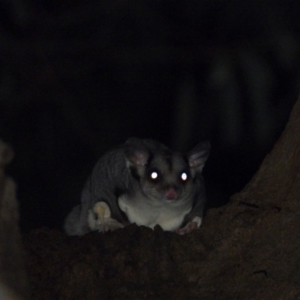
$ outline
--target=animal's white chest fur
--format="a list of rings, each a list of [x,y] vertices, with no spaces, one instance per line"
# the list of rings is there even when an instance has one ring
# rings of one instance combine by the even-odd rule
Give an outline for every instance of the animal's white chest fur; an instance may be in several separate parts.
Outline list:
[[[191,203],[187,203],[185,202],[181,203],[174,201],[165,202],[157,201],[152,201],[146,198],[137,197],[128,199],[128,197],[124,195],[119,198],[118,201],[120,209],[126,214],[130,222],[131,223],[135,223],[138,225],[143,225],[152,228],[154,228],[157,224],[161,226],[163,230],[167,231],[171,231],[175,230],[179,228],[183,221],[185,216],[190,212],[191,208]]]

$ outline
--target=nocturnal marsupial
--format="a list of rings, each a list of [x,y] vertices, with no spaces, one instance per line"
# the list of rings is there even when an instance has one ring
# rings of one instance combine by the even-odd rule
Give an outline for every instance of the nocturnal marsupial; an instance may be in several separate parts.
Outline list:
[[[154,228],[155,225],[160,225],[165,231],[175,231],[181,234],[187,233],[201,226],[205,201],[205,192],[202,171],[210,151],[210,143],[206,141],[199,144],[186,155],[173,151],[164,145],[154,140],[146,139],[130,138],[122,145],[106,153],[99,159],[86,183],[81,196],[81,204],[74,207],[65,220],[64,228],[67,235],[83,235],[93,230],[103,231],[112,230],[123,227],[128,224],[133,223]],[[98,202],[104,202],[108,215],[100,220],[94,208]]]

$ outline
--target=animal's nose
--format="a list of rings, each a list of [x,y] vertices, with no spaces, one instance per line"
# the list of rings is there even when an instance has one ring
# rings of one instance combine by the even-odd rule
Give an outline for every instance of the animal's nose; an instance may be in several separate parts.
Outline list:
[[[171,187],[169,188],[167,188],[165,192],[165,195],[166,199],[170,200],[174,200],[177,196],[177,192],[175,188]]]

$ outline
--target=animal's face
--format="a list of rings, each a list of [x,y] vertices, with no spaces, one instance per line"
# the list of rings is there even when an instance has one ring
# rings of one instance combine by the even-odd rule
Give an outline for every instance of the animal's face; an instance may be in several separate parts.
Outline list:
[[[190,198],[194,191],[194,187],[192,173],[187,162],[181,155],[170,153],[160,153],[150,157],[146,166],[139,170],[140,182],[141,189],[150,199],[154,199],[166,201],[178,201],[178,200]]]
[[[195,181],[196,177],[200,175],[209,153],[210,148],[210,144],[207,142],[197,145],[186,157],[176,152],[173,152],[162,144],[151,140],[142,140],[133,138],[127,141],[125,149],[125,154],[127,161],[127,165],[133,178],[138,181],[142,191],[148,198],[163,201],[173,202],[187,199],[191,200],[197,188]]]

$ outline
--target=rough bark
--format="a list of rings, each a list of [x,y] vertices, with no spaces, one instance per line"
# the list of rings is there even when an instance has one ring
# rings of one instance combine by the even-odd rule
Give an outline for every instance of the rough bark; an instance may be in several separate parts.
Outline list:
[[[299,174],[300,158],[299,154],[300,136],[300,99],[294,107],[285,130],[272,151],[265,159],[257,173],[243,191],[233,196],[228,205],[208,212],[201,229],[184,236],[179,236],[174,233],[164,232],[158,227],[153,230],[133,225],[111,233],[103,234],[95,233],[82,237],[74,237],[70,238],[59,232],[43,229],[34,231],[24,237],[27,251],[27,265],[32,285],[32,299],[223,299],[300,299],[300,201]]]
[[[18,205],[16,198],[16,187],[14,182],[11,178],[6,176],[4,172],[4,166],[11,161],[13,154],[12,149],[6,144],[0,140],[0,299],[10,300],[17,299],[24,299],[28,294],[28,284],[25,272],[25,268],[23,258],[23,250],[21,242],[21,238],[18,226],[19,216]]]
[[[264,160],[259,170],[248,185],[244,188],[242,192],[237,195],[234,199],[239,200],[252,201],[259,205],[260,204],[265,204],[282,206],[289,205],[290,202],[299,201],[300,193],[299,185],[300,187],[300,100],[298,100],[293,109],[288,123],[284,131],[271,152]]]

